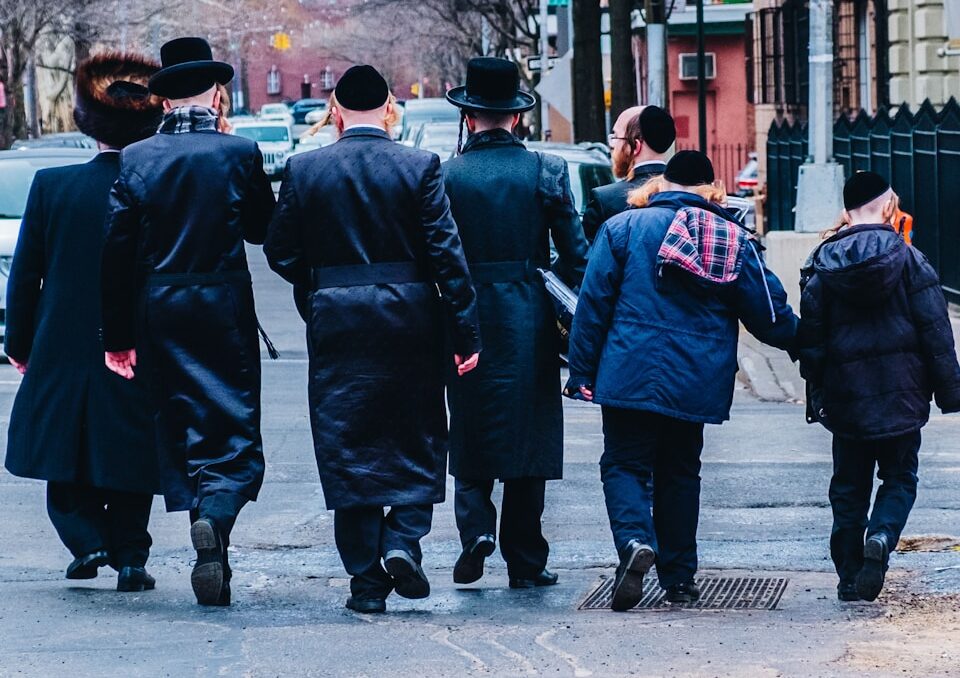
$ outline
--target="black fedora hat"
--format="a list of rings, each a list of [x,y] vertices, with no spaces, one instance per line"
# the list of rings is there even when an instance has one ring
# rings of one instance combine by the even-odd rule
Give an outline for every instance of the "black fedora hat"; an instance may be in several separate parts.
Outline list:
[[[528,93],[520,91],[520,83],[519,70],[516,64],[505,59],[488,57],[478,57],[470,60],[467,68],[466,85],[450,89],[446,95],[447,99],[456,106],[469,111],[485,111],[507,113],[520,113],[535,107],[536,99]]]
[[[161,48],[161,58],[162,68],[149,80],[149,89],[152,94],[171,99],[180,99],[192,97],[207,91],[217,83],[225,85],[230,82],[234,74],[234,68],[226,63],[213,60],[212,51],[206,40],[196,37],[184,37],[167,42]]]

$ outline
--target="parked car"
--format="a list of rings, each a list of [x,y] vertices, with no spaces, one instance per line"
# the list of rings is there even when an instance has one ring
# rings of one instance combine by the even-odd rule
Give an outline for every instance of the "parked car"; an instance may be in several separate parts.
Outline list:
[[[449,122],[433,122],[421,125],[418,130],[414,139],[414,147],[432,152],[438,155],[443,162],[455,155],[459,134],[459,123]]]
[[[292,125],[294,119],[290,109],[285,103],[270,103],[262,106],[260,110],[259,119],[264,120],[280,120]]]
[[[290,155],[297,155],[329,145],[337,141],[337,137],[335,131],[332,127],[328,126],[322,128],[312,135],[306,135],[301,137],[295,149]]]
[[[32,181],[37,171],[44,168],[84,163],[96,155],[94,150],[82,148],[26,148],[20,150],[0,151],[0,355],[2,355],[2,341],[5,335],[6,286],[12,260],[20,230],[20,225]]]
[[[746,164],[737,175],[736,180],[736,188],[735,195],[743,197],[754,196],[758,187],[758,174],[759,170],[758,157],[756,152],[750,152],[748,156],[748,160]]]
[[[526,142],[528,150],[546,152],[562,157],[567,163],[570,176],[571,185],[578,213],[583,214],[590,191],[594,188],[614,182],[614,178],[609,160],[605,154],[598,150],[577,145],[548,142]]]
[[[232,130],[233,134],[247,138],[256,142],[263,156],[264,170],[269,177],[274,178],[282,174],[287,157],[291,154],[295,146],[292,126],[286,122],[279,120],[242,120],[235,123]]]
[[[309,112],[320,109],[326,110],[328,103],[326,99],[312,98],[301,99],[294,103],[291,108],[291,112],[294,120],[294,124],[306,124],[306,116]]]
[[[406,101],[404,108],[401,137],[401,141],[412,141],[417,127],[428,123],[445,122],[453,122],[458,123],[460,119],[460,110],[443,98],[426,98],[424,99],[413,99]]]
[[[10,146],[10,150],[36,149],[43,148],[76,148],[97,149],[96,141],[92,138],[80,132],[66,132],[43,135],[34,139],[19,139],[14,141]]]
[[[313,125],[321,121],[326,115],[328,111],[327,107],[311,109],[305,116],[305,123],[309,125]]]

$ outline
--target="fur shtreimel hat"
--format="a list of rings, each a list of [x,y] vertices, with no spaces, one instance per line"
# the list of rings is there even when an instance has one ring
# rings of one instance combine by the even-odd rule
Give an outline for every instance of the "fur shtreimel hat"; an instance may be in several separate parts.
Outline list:
[[[142,55],[129,53],[109,52],[88,58],[78,66],[76,73],[76,90],[74,120],[80,131],[107,145],[118,149],[153,135],[162,119],[162,100],[149,94],[146,85],[150,77],[161,67],[158,63]]]

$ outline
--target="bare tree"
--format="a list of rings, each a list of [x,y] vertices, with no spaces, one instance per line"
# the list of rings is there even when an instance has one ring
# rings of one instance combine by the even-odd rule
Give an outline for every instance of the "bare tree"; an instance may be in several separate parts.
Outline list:
[[[573,71],[574,111],[574,132],[576,141],[603,141],[606,133],[600,37],[601,33],[601,10],[599,0],[572,0],[572,13],[575,29]]]

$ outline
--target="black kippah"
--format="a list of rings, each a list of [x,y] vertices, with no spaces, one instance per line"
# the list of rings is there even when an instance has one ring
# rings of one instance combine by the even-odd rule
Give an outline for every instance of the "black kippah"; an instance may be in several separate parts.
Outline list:
[[[713,183],[715,179],[714,168],[708,157],[699,151],[685,150],[675,154],[666,165],[664,176],[669,182],[685,186],[695,186]]]
[[[845,184],[843,191],[844,206],[847,211],[859,208],[886,193],[890,188],[889,184],[881,175],[868,171],[858,171]]]
[[[640,128],[644,143],[657,153],[665,153],[676,140],[676,130],[673,118],[663,109],[654,105],[647,105],[642,110],[639,117]]]
[[[335,89],[335,96],[338,103],[345,109],[357,111],[367,111],[376,109],[384,105],[387,101],[389,93],[388,85],[382,75],[373,67],[369,65],[358,65],[350,68],[340,77]]]

